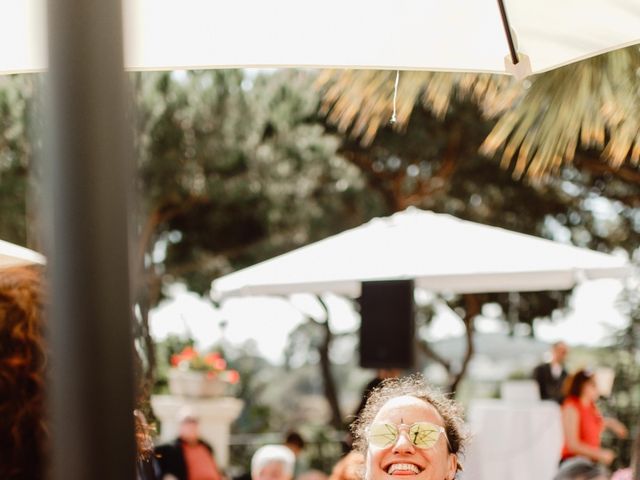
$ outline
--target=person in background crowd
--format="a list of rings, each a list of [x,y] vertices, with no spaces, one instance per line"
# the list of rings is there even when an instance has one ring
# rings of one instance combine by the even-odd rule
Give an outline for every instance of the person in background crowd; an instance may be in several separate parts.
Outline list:
[[[302,473],[303,466],[302,468],[300,461],[300,456],[305,447],[305,443],[304,439],[301,434],[296,431],[291,430],[286,433],[284,445],[291,450],[295,457],[294,472],[293,476],[296,478]]]
[[[284,445],[290,449],[294,454],[297,458],[301,454],[305,446],[305,442],[302,436],[296,431],[291,430],[286,433],[285,437],[285,441]]]
[[[633,473],[633,471],[631,467],[627,467],[627,468],[617,470],[617,471],[613,473],[610,480],[634,480]]]
[[[364,462],[364,457],[362,453],[356,451],[352,451],[343,457],[335,464],[329,477],[329,480],[360,480],[363,478]]]
[[[606,427],[620,438],[626,438],[628,433],[626,427],[616,419],[603,417],[594,402],[600,397],[593,373],[587,370],[580,370],[567,378],[565,393],[566,397],[562,406],[562,420],[564,436],[564,444],[562,452],[562,460],[577,456],[583,456],[595,462],[599,462],[609,466],[615,457],[615,453],[612,450],[601,448],[601,434]]]
[[[322,471],[316,469],[312,469],[304,472],[298,477],[297,476],[296,480],[328,480],[328,475]]]
[[[37,267],[14,267],[0,270],[0,478],[4,480],[27,480],[45,478],[44,470],[47,454],[48,430],[45,418],[44,391],[47,354],[44,341],[44,327],[43,312],[45,297],[41,270]]]
[[[420,475],[421,480],[453,480],[458,471],[462,470],[459,456],[463,451],[466,440],[459,406],[452,400],[430,389],[420,376],[385,380],[380,387],[372,392],[366,405],[352,427],[354,436],[354,449],[364,456],[364,480],[376,480],[388,476]]]
[[[254,454],[251,461],[251,476],[252,480],[293,480],[295,457],[290,449],[282,445],[265,445],[257,450]]]
[[[608,472],[600,465],[582,457],[575,457],[568,460],[561,465],[554,479],[555,480],[608,480]]]
[[[179,415],[179,436],[174,442],[156,447],[155,452],[162,478],[166,476],[180,480],[222,480],[222,476],[217,466],[211,446],[199,437],[199,419],[189,408],[183,408]]]
[[[562,388],[567,376],[567,371],[564,364],[568,351],[567,345],[560,341],[553,344],[551,350],[551,358],[550,362],[546,362],[539,365],[533,370],[533,378],[538,384],[540,391],[540,396],[542,400],[553,400],[561,404],[563,400]]]
[[[617,470],[612,476],[610,480],[637,480],[640,476],[640,422],[637,426],[637,433],[633,445],[631,455],[631,466]]]

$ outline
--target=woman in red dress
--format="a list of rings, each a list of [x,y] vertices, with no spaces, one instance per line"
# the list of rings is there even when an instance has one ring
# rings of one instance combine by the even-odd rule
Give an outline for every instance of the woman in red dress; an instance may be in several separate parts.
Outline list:
[[[580,370],[567,379],[565,391],[566,397],[562,405],[562,419],[564,435],[564,444],[562,452],[562,460],[576,456],[582,456],[607,465],[611,464],[616,455],[613,451],[601,447],[601,434],[605,428],[612,430],[618,437],[625,438],[628,433],[624,425],[616,419],[603,417],[594,402],[600,397],[593,373],[587,370]]]

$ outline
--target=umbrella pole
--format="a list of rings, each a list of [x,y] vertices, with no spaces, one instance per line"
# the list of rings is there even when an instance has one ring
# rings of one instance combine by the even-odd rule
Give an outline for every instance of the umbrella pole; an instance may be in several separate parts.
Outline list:
[[[50,407],[52,426],[52,472],[47,478],[71,480],[134,479],[135,453],[133,429],[133,380],[128,238],[128,209],[131,159],[128,139],[130,131],[125,120],[125,78],[123,64],[121,1],[48,0],[48,11],[50,72],[47,77],[47,115],[44,169],[45,244],[49,262],[50,306],[48,321],[51,348]]]
[[[513,65],[517,65],[520,61],[514,42],[510,25],[508,19],[505,6],[503,0],[497,0],[501,16],[502,23],[505,31],[507,41],[512,63]]]

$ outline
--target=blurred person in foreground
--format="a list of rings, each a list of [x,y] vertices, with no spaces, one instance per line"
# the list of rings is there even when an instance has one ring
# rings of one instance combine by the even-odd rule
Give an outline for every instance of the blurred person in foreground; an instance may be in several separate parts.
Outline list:
[[[293,453],[288,447],[281,445],[265,445],[257,450],[252,457],[251,464],[251,476],[252,480],[293,480],[295,457]]]
[[[354,449],[364,457],[364,480],[373,480],[390,476],[420,475],[421,480],[453,480],[462,467],[459,456],[463,451],[466,440],[461,415],[461,410],[456,402],[429,388],[420,375],[398,379],[388,379],[372,392],[366,405],[352,427],[354,435]]]
[[[183,408],[179,413],[179,436],[173,442],[156,447],[155,454],[160,470],[160,479],[195,480],[223,480],[215,460],[212,447],[206,442],[200,438],[199,425],[199,419],[190,408]]]
[[[564,342],[560,341],[553,344],[551,348],[551,358],[549,362],[542,363],[535,367],[533,373],[533,377],[539,387],[541,400],[553,400],[561,404],[563,400],[563,385],[567,377],[568,373],[565,367],[565,360],[569,351],[567,346]]]
[[[564,436],[564,444],[562,452],[562,461],[577,456],[582,456],[595,462],[599,462],[609,466],[616,456],[613,450],[601,448],[601,434],[606,427],[620,438],[626,438],[628,432],[625,426],[616,419],[602,416],[595,402],[600,397],[594,374],[587,370],[582,369],[567,378],[565,392],[566,397],[562,405],[562,421]]]
[[[602,466],[583,457],[573,457],[562,464],[553,480],[609,480],[608,472]]]
[[[34,480],[44,478],[47,449],[48,434],[44,409],[44,396],[47,353],[44,341],[44,323],[43,319],[44,291],[41,269],[37,267],[15,267],[0,270],[0,478],[4,480]]]

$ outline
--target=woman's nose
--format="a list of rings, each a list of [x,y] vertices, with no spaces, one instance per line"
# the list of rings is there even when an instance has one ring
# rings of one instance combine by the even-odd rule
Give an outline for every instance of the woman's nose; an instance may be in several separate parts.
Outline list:
[[[393,453],[412,453],[415,451],[415,447],[410,440],[408,432],[400,431],[397,439],[393,446]]]

